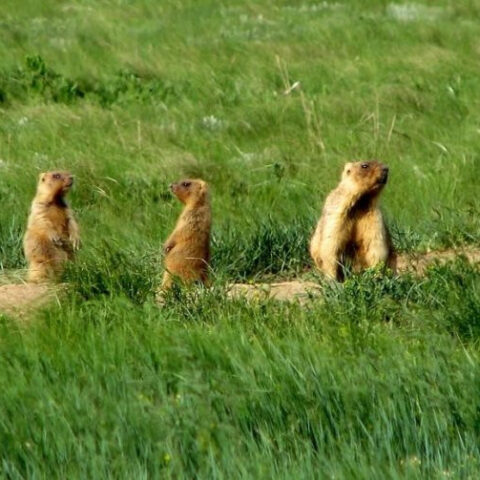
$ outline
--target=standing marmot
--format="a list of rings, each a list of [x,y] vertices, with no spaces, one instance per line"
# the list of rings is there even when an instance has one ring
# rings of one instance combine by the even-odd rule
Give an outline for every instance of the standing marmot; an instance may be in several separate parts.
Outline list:
[[[36,283],[58,279],[63,270],[65,260],[72,260],[74,252],[79,247],[79,231],[70,209],[66,203],[64,198],[73,183],[73,176],[68,172],[48,172],[40,174],[36,195],[33,200],[27,226],[27,230],[24,239],[24,251],[29,266],[27,280]]]
[[[388,175],[388,167],[376,161],[347,163],[344,168],[340,185],[327,196],[322,214],[310,243],[310,253],[317,267],[329,277],[339,280],[343,280],[343,273],[342,266],[345,259],[349,258],[352,262],[352,267],[356,271],[373,266],[381,262],[385,262],[387,266],[395,270],[396,260],[390,236],[378,206],[379,196],[387,181]]]
[[[207,183],[199,179],[187,179],[170,185],[170,189],[185,206],[177,222],[175,229],[164,245],[166,271],[162,283],[162,289],[166,290],[170,288],[175,277],[179,278],[185,285],[200,280],[205,284],[207,280],[208,266],[210,255],[210,245],[211,211]]]

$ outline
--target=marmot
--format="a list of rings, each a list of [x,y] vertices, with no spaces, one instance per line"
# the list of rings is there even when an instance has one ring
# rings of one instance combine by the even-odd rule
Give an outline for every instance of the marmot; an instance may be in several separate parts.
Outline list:
[[[340,183],[336,189],[330,192],[326,200],[322,214],[310,243],[310,253],[317,267],[329,277],[339,280],[343,280],[343,271],[342,267],[344,260],[351,259],[354,272],[383,262],[394,271],[396,266],[396,258],[390,236],[378,205],[380,194],[388,179],[388,166],[376,161],[346,163]]]
[[[172,286],[174,278],[178,278],[182,283],[187,284],[197,281],[207,284],[208,268],[210,257],[210,244],[211,212],[207,182],[199,179],[186,179],[170,185],[170,189],[185,206],[177,222],[175,229],[164,244],[165,262],[165,271],[161,289],[166,290]]]
[[[73,260],[74,252],[79,246],[79,229],[71,211],[66,202],[64,197],[70,189],[73,183],[73,176],[68,172],[47,172],[40,175],[36,193],[32,203],[31,210],[28,220],[27,229],[24,239],[24,250],[28,265],[27,281],[37,283],[53,280],[57,280],[63,271],[63,267],[66,260]]]

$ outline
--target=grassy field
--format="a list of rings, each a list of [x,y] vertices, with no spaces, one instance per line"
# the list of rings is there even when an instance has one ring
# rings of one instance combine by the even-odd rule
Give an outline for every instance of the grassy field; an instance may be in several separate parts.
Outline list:
[[[301,305],[226,299],[227,282],[298,276],[310,265],[307,245],[327,192],[334,187],[346,160],[379,158],[391,167],[391,177],[383,195],[383,206],[397,249],[404,252],[480,244],[479,174],[480,168],[480,3],[449,0],[394,3],[378,0],[300,1],[126,0],[3,0],[0,18],[0,263],[5,270],[26,268],[21,243],[38,173],[53,168],[70,169],[78,178],[70,200],[82,229],[83,248],[64,276],[71,286],[62,301],[40,310],[27,326],[4,316],[0,324],[0,479],[96,478],[277,479],[475,479],[480,477],[480,274],[463,260],[431,268],[423,278],[382,276],[370,271],[339,286],[325,285],[325,297]],[[161,247],[181,208],[166,186],[184,176],[200,176],[211,184],[214,217],[212,291],[182,292],[160,309],[153,296],[161,275]]]

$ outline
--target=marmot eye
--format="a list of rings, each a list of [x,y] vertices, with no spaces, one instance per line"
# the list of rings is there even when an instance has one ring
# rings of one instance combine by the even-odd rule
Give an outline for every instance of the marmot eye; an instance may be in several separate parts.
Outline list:
[[[182,182],[182,186],[185,187],[189,187],[191,184],[191,182]]]
[[[366,163],[365,163],[361,165],[361,168],[364,169],[368,168],[370,166]]]
[[[53,177],[55,179],[60,179],[60,174],[54,174]]]

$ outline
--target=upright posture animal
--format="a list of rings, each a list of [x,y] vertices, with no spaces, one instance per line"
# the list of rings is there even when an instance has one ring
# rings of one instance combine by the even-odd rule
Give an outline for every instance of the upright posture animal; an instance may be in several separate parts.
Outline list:
[[[378,205],[380,194],[387,182],[388,176],[388,166],[376,161],[346,163],[340,183],[327,197],[322,214],[310,243],[310,253],[317,267],[329,277],[341,281],[343,277],[343,263],[349,258],[355,271],[374,266],[382,262],[395,271],[396,259],[390,236]]]
[[[172,285],[174,278],[178,278],[183,284],[189,284],[196,281],[207,282],[210,251],[211,210],[207,183],[199,179],[186,179],[170,185],[172,191],[185,206],[177,222],[175,229],[164,244],[165,262],[165,270],[162,286],[163,291],[169,289]]]
[[[74,252],[79,246],[79,229],[71,211],[65,200],[65,196],[73,184],[73,176],[68,172],[55,172],[40,173],[36,194],[33,200],[27,226],[27,230],[24,239],[24,250],[28,265],[27,281],[37,283],[57,280],[63,271],[65,261],[73,259]]]

